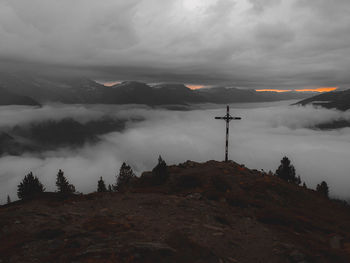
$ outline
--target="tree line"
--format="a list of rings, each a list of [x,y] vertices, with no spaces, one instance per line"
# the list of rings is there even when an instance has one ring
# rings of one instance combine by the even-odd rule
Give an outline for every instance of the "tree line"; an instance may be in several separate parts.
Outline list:
[[[116,177],[116,183],[111,185],[110,183],[107,187],[102,177],[100,177],[97,183],[97,192],[114,192],[123,190],[127,186],[135,182],[137,177],[130,166],[124,162],[120,168],[119,173]],[[23,179],[17,187],[17,194],[19,199],[29,199],[45,191],[45,188],[38,178],[30,171]],[[269,174],[273,175],[289,183],[301,186],[301,177],[296,175],[295,169],[288,157],[283,157],[279,166],[274,174],[271,171]],[[63,194],[69,194],[76,193],[76,189],[74,185],[70,183],[65,176],[63,171],[59,170],[56,177],[56,182],[57,192]],[[168,177],[167,166],[164,160],[159,155],[158,164],[152,169],[152,176],[155,183],[160,184],[164,182]],[[316,191],[322,195],[328,198],[329,194],[329,188],[326,182],[322,181],[316,188]],[[11,202],[10,196],[7,196],[7,203]],[[305,181],[302,185],[305,188],[307,188]]]
[[[295,169],[288,157],[287,158],[286,156],[282,158],[281,163],[277,170],[276,169],[275,176],[276,176],[285,181],[292,184],[301,185],[301,180],[300,176],[296,175]],[[321,182],[321,183],[316,186],[316,191],[322,195],[328,198],[329,196],[329,189],[328,184],[324,181]],[[305,181],[302,185],[305,188],[307,188]]]
[[[119,173],[116,177],[116,183],[111,185],[110,183],[107,187],[101,175],[97,183],[97,192],[116,192],[122,190],[136,180],[137,177],[130,166],[124,162],[120,168]],[[32,172],[29,172],[23,179],[17,187],[17,195],[19,199],[23,200],[32,198],[44,192],[45,192],[45,188],[37,176],[34,176]],[[70,183],[62,170],[60,169],[57,174],[56,178],[56,182],[57,192],[61,194],[71,194],[76,193],[76,189],[74,185]],[[163,183],[167,178],[167,166],[164,160],[159,155],[158,164],[152,169],[152,176],[155,182]],[[7,196],[7,203],[11,202],[10,196]]]

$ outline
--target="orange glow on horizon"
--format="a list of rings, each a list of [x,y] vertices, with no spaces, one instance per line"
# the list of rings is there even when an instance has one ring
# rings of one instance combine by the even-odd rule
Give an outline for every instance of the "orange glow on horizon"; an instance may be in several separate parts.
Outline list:
[[[284,92],[290,92],[293,90],[285,90],[271,89],[257,89],[254,91],[261,92],[279,92],[277,93]]]
[[[197,90],[198,89],[205,88],[205,86],[203,85],[187,85],[186,83],[186,87],[187,87],[192,90]]]
[[[320,93],[324,92],[328,92],[333,91],[339,88],[337,87],[321,87],[317,88],[313,88],[299,89],[298,89],[294,91],[301,92],[309,91],[316,92],[320,92]]]
[[[109,82],[103,82],[102,84],[107,87],[110,87],[114,85],[122,83],[119,81],[111,81]]]
[[[287,90],[269,89],[257,89],[254,91],[261,92],[267,92],[265,91],[272,92],[293,92],[291,91],[300,92],[318,92],[320,93],[333,91],[338,89],[337,85],[336,87],[318,87],[308,88],[292,90]]]

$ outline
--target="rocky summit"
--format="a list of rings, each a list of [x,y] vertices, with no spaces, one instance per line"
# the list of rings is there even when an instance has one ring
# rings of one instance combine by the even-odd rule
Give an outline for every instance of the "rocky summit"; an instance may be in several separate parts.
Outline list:
[[[167,167],[168,175],[167,179],[160,183],[156,182],[150,173],[145,173],[119,192],[94,193],[86,195],[60,195],[56,193],[45,193],[31,200],[19,201],[0,207],[0,262],[171,262],[210,262],[225,263],[248,262],[304,262],[350,262],[350,209],[346,203],[328,199],[313,190],[283,181],[273,175],[249,169],[232,161],[227,163],[211,161],[202,164],[189,161],[180,165]]]

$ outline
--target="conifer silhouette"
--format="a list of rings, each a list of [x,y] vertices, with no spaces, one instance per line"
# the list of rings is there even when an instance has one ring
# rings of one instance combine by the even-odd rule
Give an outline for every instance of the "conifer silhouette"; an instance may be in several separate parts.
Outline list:
[[[276,169],[275,175],[283,180],[288,181],[286,182],[293,183],[299,185],[301,184],[301,181],[300,176],[296,176],[294,166],[290,164],[292,163],[290,161],[287,157],[283,157],[283,158],[281,161],[281,163],[277,170]]]
[[[329,188],[326,182],[324,181],[321,182],[321,183],[317,185],[316,190],[318,192],[324,196],[328,198],[329,194]]]
[[[101,176],[99,182],[98,180],[98,185],[97,192],[107,192],[107,188],[106,187],[105,182],[104,182],[102,177]]]
[[[119,191],[127,187],[135,177],[135,175],[131,167],[124,162],[123,163],[120,169],[119,174],[117,178],[117,182],[114,188],[115,191]]]
[[[36,176],[34,177],[33,173],[31,171],[30,173],[26,175],[22,181],[18,186],[17,194],[20,200],[21,199],[27,199],[32,197],[45,191],[45,188]]]
[[[64,175],[64,172],[60,169],[57,175],[56,180],[56,185],[59,193],[73,193],[75,192],[75,188],[74,185],[70,184],[67,179]]]
[[[168,178],[167,166],[165,161],[163,160],[161,156],[159,156],[158,160],[158,164],[153,168],[152,172],[152,176],[155,184],[163,184]]]

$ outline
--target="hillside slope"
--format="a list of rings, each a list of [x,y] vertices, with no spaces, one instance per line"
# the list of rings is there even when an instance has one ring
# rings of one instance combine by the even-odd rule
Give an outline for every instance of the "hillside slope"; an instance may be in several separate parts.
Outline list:
[[[202,164],[189,161],[183,164],[168,167],[169,178],[163,185],[154,185],[150,179],[150,173],[144,173],[125,193],[96,193],[78,196],[62,197],[54,193],[47,193],[35,200],[15,202],[0,208],[0,262],[7,262],[219,262],[300,262],[350,262],[350,211],[347,206],[322,197],[313,191],[286,183],[273,176],[250,170],[233,162],[226,163],[211,161]]]
[[[308,98],[297,103],[297,104],[301,105],[305,105],[310,104],[321,106],[329,109],[334,108],[343,111],[350,109],[350,88],[349,90],[341,91],[336,91],[324,93],[319,95]]]

